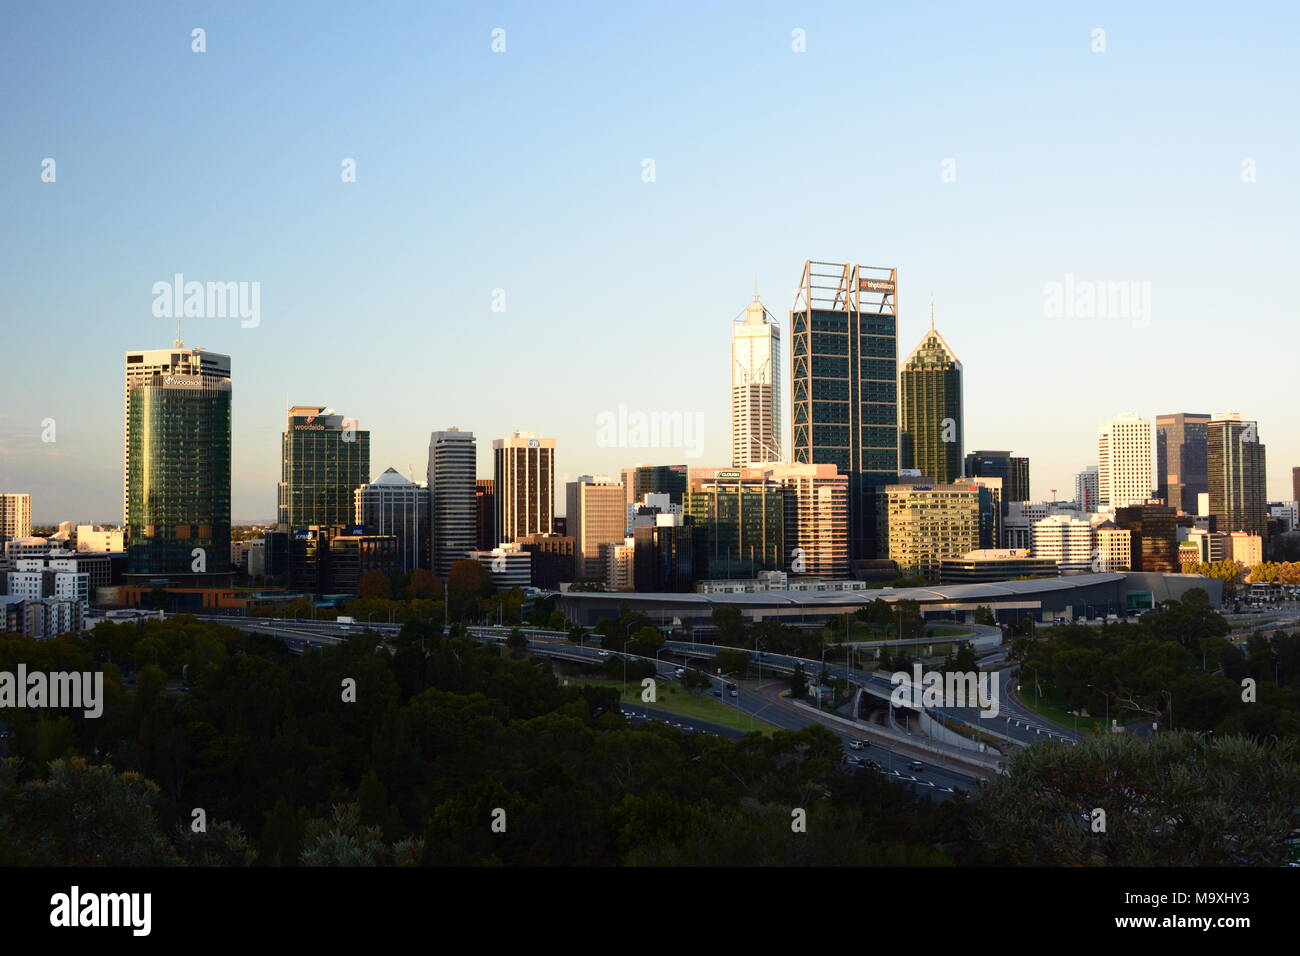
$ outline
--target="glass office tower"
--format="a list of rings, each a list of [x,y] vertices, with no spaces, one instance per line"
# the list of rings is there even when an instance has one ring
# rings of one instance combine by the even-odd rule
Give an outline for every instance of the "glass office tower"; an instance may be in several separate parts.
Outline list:
[[[1156,496],[1164,500],[1170,506],[1189,514],[1196,513],[1199,494],[1208,493],[1207,431],[1210,420],[1209,414],[1175,413],[1156,416]]]
[[[282,530],[297,530],[315,526],[353,526],[355,522],[355,491],[370,480],[370,432],[357,429],[357,422],[319,406],[294,406],[289,410],[286,430],[282,437],[282,478],[279,485],[278,522]]]
[[[897,327],[897,269],[807,261],[790,319],[791,337],[793,457],[796,463],[835,464],[848,479],[849,560],[882,558],[885,538],[880,498],[882,487],[896,481],[898,466]]]
[[[702,483],[698,490],[689,490],[684,497],[684,513],[694,527],[695,573],[698,578],[723,579],[754,578],[759,570],[782,570],[786,567],[784,540],[785,527],[784,488],[772,480],[720,479]]]
[[[215,379],[195,374],[169,374],[160,372],[131,384],[127,398],[130,427],[126,463],[128,573],[196,584],[216,583],[211,577],[230,574],[231,388],[229,379]]]
[[[918,470],[925,476],[945,485],[962,476],[963,418],[962,387],[962,365],[941,335],[935,330],[932,310],[932,325],[921,341],[902,364],[900,372],[900,395],[901,411],[899,445],[900,468]]]

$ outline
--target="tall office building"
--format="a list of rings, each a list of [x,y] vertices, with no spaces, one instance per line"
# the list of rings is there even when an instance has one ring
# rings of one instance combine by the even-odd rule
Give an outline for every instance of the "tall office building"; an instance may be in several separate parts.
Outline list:
[[[1075,502],[1081,512],[1086,514],[1097,511],[1099,504],[1099,466],[1091,465],[1075,475]]]
[[[125,358],[124,445],[124,474],[123,501],[124,527],[130,524],[130,493],[127,485],[130,468],[132,429],[131,393],[134,388],[154,381],[155,376],[182,376],[194,378],[206,383],[231,382],[231,363],[230,356],[194,348],[186,349],[178,337],[172,348],[127,352]]]
[[[179,340],[174,349],[131,352],[126,355],[126,445],[124,450],[127,575],[163,577],[192,584],[220,584],[229,579],[231,475],[231,386],[229,357],[196,349],[185,350]]]
[[[355,490],[355,524],[363,528],[367,536],[395,536],[397,565],[399,573],[409,573],[417,568],[430,568],[430,503],[427,488],[409,479],[390,467],[373,482]]]
[[[478,546],[478,521],[476,473],[476,443],[473,433],[453,427],[446,430],[431,433],[428,455],[427,480],[431,505],[433,573],[445,579],[455,561],[468,560],[468,554]]]
[[[1114,525],[1119,529],[1129,531],[1131,538],[1131,553],[1130,570],[1137,572],[1179,573],[1181,569],[1178,554],[1176,511],[1169,506],[1150,502],[1144,502],[1116,508]]]
[[[31,495],[27,493],[0,493],[0,539],[15,539],[31,537]]]
[[[605,579],[605,554],[609,546],[623,543],[628,522],[623,485],[605,476],[584,475],[566,484],[566,533],[575,539],[577,567],[581,576],[587,579]]]
[[[931,304],[931,328],[900,366],[900,413],[899,456],[900,468],[916,470],[940,483],[949,483],[961,477],[963,464],[963,424],[962,365],[946,342],[934,327],[934,310]]]
[[[1210,415],[1191,413],[1177,413],[1156,416],[1156,496],[1175,509],[1194,514],[1197,508],[1197,494],[1208,492],[1207,463],[1207,427],[1210,420]]]
[[[781,360],[780,349],[781,333],[775,319],[760,302],[756,287],[753,302],[746,308],[744,319],[733,322],[731,346],[732,467],[745,467],[753,462],[781,461],[782,425],[780,411]]]
[[[841,579],[849,576],[847,501],[848,479],[832,464],[780,464],[763,467],[762,473],[767,479],[779,483],[786,491],[784,506],[786,562],[782,567],[793,573],[828,579]]]
[[[787,566],[789,550],[785,544],[785,490],[780,483],[762,478],[742,477],[738,472],[723,472],[715,477],[692,482],[683,502],[684,518],[692,525],[695,550],[694,571],[697,578],[727,579],[755,577],[759,570],[781,570]]]
[[[1293,501],[1300,502],[1300,467],[1292,467]]]
[[[944,558],[956,558],[979,548],[981,527],[981,489],[965,481],[941,485],[914,483],[891,484],[884,488],[887,512],[888,557],[904,575],[918,575],[937,580],[941,562]]]
[[[1053,514],[1034,522],[1032,526],[1032,553],[1034,557],[1055,560],[1061,574],[1089,572],[1093,567],[1094,557],[1093,549],[1094,541],[1092,526],[1087,519],[1064,514]]]
[[[497,542],[495,531],[495,503],[494,480],[490,478],[475,480],[476,533],[477,549],[481,551],[490,551]]]
[[[1010,450],[977,450],[966,455],[964,465],[965,478],[1002,478],[1003,503],[1028,501],[1030,497],[1029,461],[1027,457],[1012,456]]]
[[[791,335],[793,460],[802,464],[835,464],[848,479],[849,560],[871,560],[882,556],[885,518],[880,499],[883,487],[898,478],[897,326],[897,269],[806,261],[790,320]]]
[[[553,532],[554,470],[555,438],[537,438],[533,433],[517,431],[508,438],[493,440],[497,538],[502,542],[513,542],[528,535]]]
[[[370,480],[370,432],[357,429],[357,423],[323,406],[292,406],[288,412],[286,429],[282,436],[282,476],[278,488],[278,523],[281,530],[294,531],[311,527],[352,527],[355,516],[355,491]]]
[[[1267,535],[1268,506],[1265,482],[1265,446],[1260,442],[1257,423],[1234,412],[1214,416],[1207,427],[1207,458],[1209,511],[1215,520],[1215,530],[1226,533],[1241,531],[1263,537]]]
[[[1098,488],[1100,505],[1114,509],[1149,501],[1153,492],[1152,470],[1151,423],[1137,414],[1127,413],[1104,423],[1098,428],[1099,473]]]

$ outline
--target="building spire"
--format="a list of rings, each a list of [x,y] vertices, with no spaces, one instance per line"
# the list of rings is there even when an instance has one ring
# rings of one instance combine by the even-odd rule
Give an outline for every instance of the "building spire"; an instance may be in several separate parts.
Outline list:
[[[933,331],[935,328],[935,302],[933,292],[931,295],[931,330]]]
[[[176,337],[174,341],[173,348],[181,349],[183,346],[181,331],[181,314],[178,312],[176,319],[177,328],[176,333]]]

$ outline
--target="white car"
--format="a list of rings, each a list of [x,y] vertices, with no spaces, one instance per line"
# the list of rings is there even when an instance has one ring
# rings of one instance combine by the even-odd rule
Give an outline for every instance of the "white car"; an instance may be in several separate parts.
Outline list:
[[[609,658],[609,652],[603,650],[598,652],[598,657],[603,658]]]

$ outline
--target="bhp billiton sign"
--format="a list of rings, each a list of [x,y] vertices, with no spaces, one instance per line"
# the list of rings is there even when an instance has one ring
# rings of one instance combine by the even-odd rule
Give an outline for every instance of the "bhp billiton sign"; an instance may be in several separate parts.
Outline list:
[[[865,278],[859,279],[860,291],[876,292],[894,294],[895,292],[895,282],[888,280]]]

